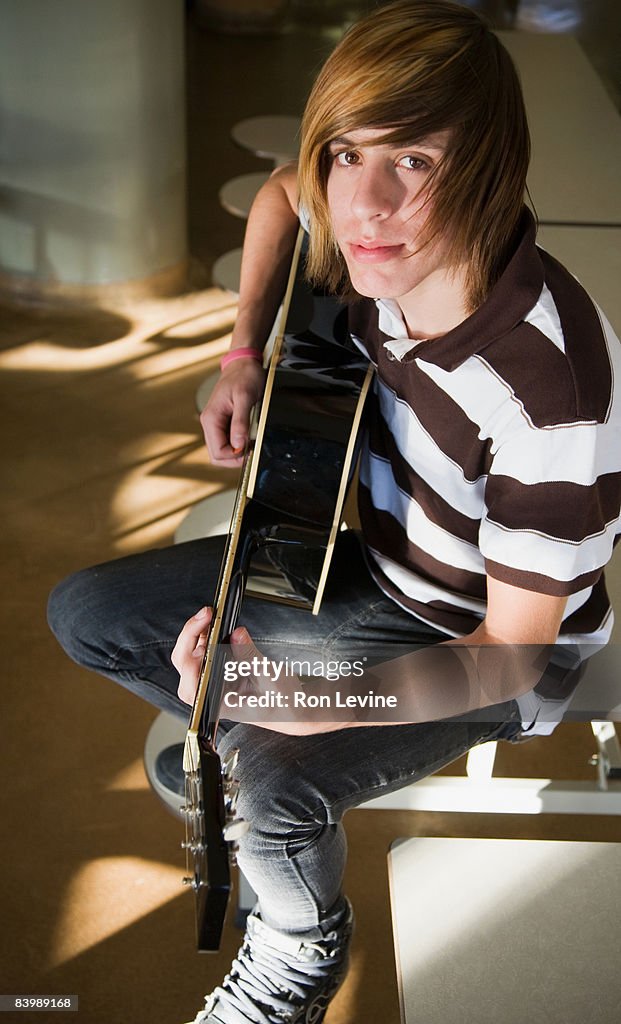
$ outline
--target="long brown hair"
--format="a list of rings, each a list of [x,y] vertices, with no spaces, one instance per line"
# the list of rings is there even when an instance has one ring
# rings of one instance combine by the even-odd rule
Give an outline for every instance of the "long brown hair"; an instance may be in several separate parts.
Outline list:
[[[430,181],[432,200],[423,246],[440,235],[449,243],[449,263],[455,268],[464,263],[468,269],[469,300],[473,308],[478,307],[505,266],[523,205],[530,151],[529,134],[520,83],[510,56],[483,20],[470,9],[446,0],[400,0],[374,11],[351,28],[323,66],[311,92],[303,119],[299,171],[300,199],[312,222],[307,274],[313,282],[345,294],[351,289],[346,266],[332,232],[326,192],[329,167],[328,145],[332,139],[363,128],[387,129],[378,141],[411,144],[435,132],[450,129],[450,145]]]

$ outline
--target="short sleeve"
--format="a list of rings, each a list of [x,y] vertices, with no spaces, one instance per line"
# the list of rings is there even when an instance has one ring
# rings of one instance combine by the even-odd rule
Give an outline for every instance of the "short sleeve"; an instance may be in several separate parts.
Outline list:
[[[619,529],[619,512],[621,504],[621,477],[618,446],[606,424],[576,423],[538,429],[525,422],[522,429],[501,445],[493,457],[485,488],[485,513],[480,526],[480,549],[485,561],[486,571],[492,577],[525,589],[561,596],[571,595],[594,585],[610,558]]]

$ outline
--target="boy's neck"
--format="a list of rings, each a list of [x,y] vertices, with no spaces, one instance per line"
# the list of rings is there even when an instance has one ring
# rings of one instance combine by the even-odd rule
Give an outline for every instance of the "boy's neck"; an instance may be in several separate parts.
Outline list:
[[[395,298],[402,313],[409,337],[413,340],[432,340],[443,336],[463,322],[472,312],[467,296],[466,279],[465,271],[459,271],[451,275],[431,275],[405,296]]]

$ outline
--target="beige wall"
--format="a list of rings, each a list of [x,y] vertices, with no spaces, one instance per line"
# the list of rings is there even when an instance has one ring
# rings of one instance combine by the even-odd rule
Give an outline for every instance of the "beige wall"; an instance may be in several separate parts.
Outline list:
[[[141,279],[176,265],[186,257],[183,1],[179,0],[21,0],[0,5],[0,275],[42,284],[97,285]]]

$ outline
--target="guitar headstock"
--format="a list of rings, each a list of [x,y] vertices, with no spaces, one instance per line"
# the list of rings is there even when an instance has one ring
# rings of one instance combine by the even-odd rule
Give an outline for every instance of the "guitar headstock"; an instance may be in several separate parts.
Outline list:
[[[186,825],[186,839],[182,845],[186,852],[186,876],[183,881],[195,894],[197,945],[198,951],[218,951],[231,886],[230,867],[235,861],[238,841],[249,828],[248,822],[236,818],[238,784],[234,777],[238,751],[232,751],[223,763],[212,746],[189,733],[186,739],[184,762],[186,797],[183,809]]]

